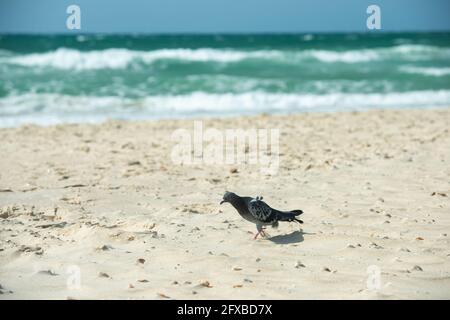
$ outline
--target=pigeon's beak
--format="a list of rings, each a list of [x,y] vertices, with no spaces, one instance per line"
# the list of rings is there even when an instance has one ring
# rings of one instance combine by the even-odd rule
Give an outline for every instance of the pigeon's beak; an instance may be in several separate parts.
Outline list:
[[[220,205],[224,203],[225,202],[227,201],[223,200],[220,202]]]

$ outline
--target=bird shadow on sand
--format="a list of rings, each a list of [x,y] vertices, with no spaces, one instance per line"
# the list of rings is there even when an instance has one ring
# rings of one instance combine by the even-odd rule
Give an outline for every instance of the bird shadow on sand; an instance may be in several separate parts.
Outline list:
[[[312,234],[310,233],[305,233],[301,230],[297,230],[288,234],[274,236],[267,239],[268,240],[276,244],[285,244],[300,243],[304,241],[304,234]]]

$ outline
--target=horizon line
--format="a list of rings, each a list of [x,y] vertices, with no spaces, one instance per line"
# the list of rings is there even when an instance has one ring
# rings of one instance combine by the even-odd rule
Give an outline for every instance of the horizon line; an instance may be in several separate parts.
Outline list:
[[[75,31],[53,32],[0,32],[0,36],[6,36],[10,35],[17,36],[68,36],[91,35],[99,35],[106,36],[110,35],[139,36],[212,36],[210,35],[219,36],[226,36],[249,35],[259,36],[270,35],[319,35],[323,34],[332,35],[359,34],[367,35],[368,34],[374,35],[378,33],[387,34],[415,34],[419,33],[423,34],[438,33],[450,33],[450,29],[439,29],[434,30],[376,30],[342,31],[284,31],[278,32],[268,31],[246,32],[167,32],[113,32]]]

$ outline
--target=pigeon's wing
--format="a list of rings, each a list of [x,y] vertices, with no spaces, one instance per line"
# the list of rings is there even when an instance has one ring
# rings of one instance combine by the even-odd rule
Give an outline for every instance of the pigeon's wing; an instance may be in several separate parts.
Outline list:
[[[248,209],[249,211],[252,215],[254,217],[258,220],[262,222],[271,222],[273,219],[273,211],[265,202],[258,200],[254,199],[248,202]]]

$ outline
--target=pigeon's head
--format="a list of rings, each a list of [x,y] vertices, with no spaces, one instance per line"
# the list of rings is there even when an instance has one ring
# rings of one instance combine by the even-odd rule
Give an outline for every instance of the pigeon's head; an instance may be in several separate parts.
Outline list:
[[[237,197],[238,197],[235,193],[227,191],[226,191],[221,202],[219,203],[222,204],[226,202],[231,202]]]

